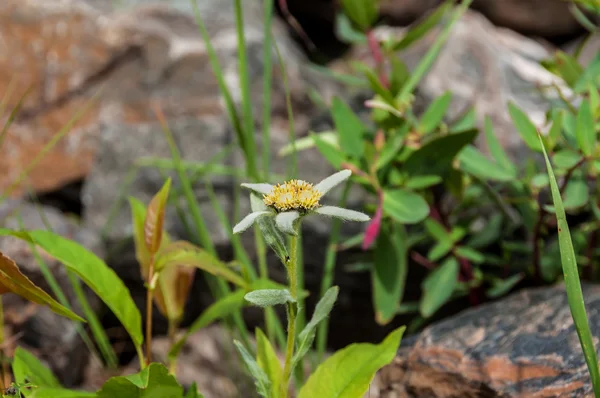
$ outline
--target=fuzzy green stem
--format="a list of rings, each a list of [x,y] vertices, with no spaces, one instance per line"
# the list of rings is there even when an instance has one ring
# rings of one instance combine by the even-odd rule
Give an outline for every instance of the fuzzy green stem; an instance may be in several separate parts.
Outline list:
[[[288,303],[288,308],[287,313],[288,317],[287,344],[283,380],[281,387],[281,398],[288,398],[288,386],[291,374],[292,358],[293,358],[296,332],[296,326],[297,306],[295,302],[293,303]],[[297,301],[297,257],[298,237],[294,236],[291,240],[290,245],[290,258],[288,262],[287,267],[290,294],[293,299]]]
[[[168,324],[168,335],[169,345],[170,349],[176,342],[176,335],[179,324],[179,320],[171,319],[169,317]],[[169,359],[169,373],[175,376],[176,374],[176,358]]]

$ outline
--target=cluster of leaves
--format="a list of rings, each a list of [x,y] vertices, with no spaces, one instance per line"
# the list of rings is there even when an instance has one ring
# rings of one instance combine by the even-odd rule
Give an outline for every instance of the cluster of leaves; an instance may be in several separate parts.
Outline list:
[[[416,312],[416,327],[452,299],[467,295],[473,304],[504,295],[526,277],[540,283],[556,281],[561,274],[558,239],[553,206],[549,205],[549,180],[541,160],[542,146],[538,138],[538,128],[514,102],[509,102],[507,110],[531,157],[517,163],[500,144],[490,119],[486,117],[482,133],[477,127],[475,111],[471,109],[456,120],[450,122],[446,116],[453,96],[448,92],[437,98],[419,115],[414,113],[412,92],[431,65],[451,26],[469,2],[455,8],[447,1],[400,39],[392,38],[374,43],[369,21],[362,20],[351,5],[370,1],[348,1],[340,30],[349,41],[369,43],[376,67],[355,63],[355,71],[364,78],[374,95],[365,104],[370,110],[369,122],[364,122],[341,98],[334,98],[330,108],[335,130],[313,133],[299,142],[298,149],[316,147],[333,167],[353,169],[353,181],[373,195],[375,205],[368,205],[375,217],[364,233],[349,240],[343,247],[358,245],[371,252],[365,268],[371,273],[376,321],[386,325],[399,313]],[[594,279],[599,261],[596,246],[600,216],[596,178],[600,169],[597,135],[600,127],[600,101],[599,97],[600,55],[584,68],[575,57],[559,51],[543,65],[564,80],[569,87],[547,87],[562,98],[548,111],[543,140],[561,182],[560,189],[567,214],[580,219],[573,231],[573,240],[582,265]],[[443,20],[450,10],[454,10],[441,29],[436,42],[411,74],[396,52],[419,39]],[[421,285],[422,294],[418,302],[403,301],[409,265],[426,269],[427,275]],[[488,155],[474,144],[480,134],[484,134]]]

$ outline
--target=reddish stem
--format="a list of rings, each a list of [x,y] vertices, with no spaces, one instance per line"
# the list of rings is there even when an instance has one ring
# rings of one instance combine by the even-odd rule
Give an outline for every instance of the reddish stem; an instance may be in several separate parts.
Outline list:
[[[373,58],[375,62],[381,84],[385,87],[389,87],[389,81],[385,73],[384,66],[384,59],[379,43],[372,30],[368,30],[366,34],[367,38],[368,45]]]

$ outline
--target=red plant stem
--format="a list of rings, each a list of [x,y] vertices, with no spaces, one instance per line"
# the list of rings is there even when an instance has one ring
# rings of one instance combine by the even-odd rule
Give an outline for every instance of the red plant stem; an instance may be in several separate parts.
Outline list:
[[[411,251],[411,258],[418,264],[424,267],[429,270],[431,270],[435,269],[436,265],[425,257],[419,253],[415,251]]]
[[[368,30],[366,33],[368,45],[371,53],[375,62],[381,84],[385,87],[389,87],[389,81],[385,73],[384,66],[384,58],[381,49],[377,40],[372,30]]]

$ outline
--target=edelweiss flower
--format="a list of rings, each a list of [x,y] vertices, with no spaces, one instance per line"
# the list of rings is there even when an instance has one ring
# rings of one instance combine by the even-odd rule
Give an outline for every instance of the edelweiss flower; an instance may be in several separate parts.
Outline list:
[[[264,183],[255,184],[245,183],[240,185],[262,195],[264,207],[249,214],[234,227],[233,232],[237,234],[244,231],[254,224],[257,219],[264,216],[274,217],[276,226],[283,232],[292,235],[297,235],[294,226],[296,221],[305,216],[313,213],[340,218],[345,220],[365,222],[371,220],[366,214],[334,206],[323,206],[319,202],[322,197],[333,188],[350,177],[351,170],[344,170],[333,174],[314,186],[310,183],[300,180],[291,180],[275,186]]]

